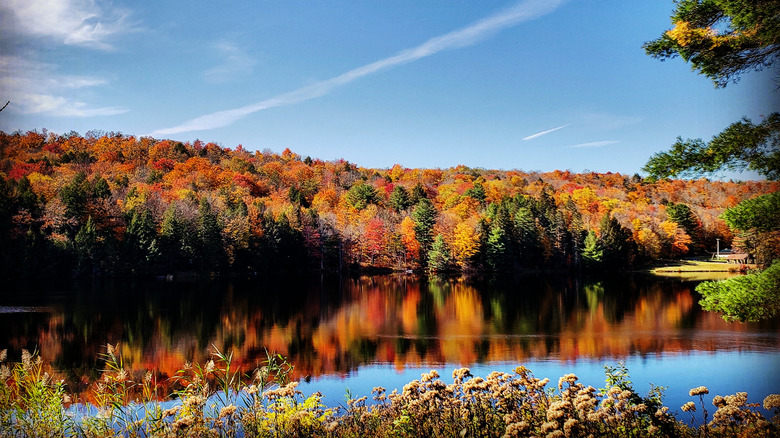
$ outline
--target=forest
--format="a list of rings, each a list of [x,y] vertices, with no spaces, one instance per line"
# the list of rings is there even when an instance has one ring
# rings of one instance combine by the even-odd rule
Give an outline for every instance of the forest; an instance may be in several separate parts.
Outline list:
[[[3,278],[34,277],[120,277],[131,276],[261,274],[287,272],[405,271],[480,274],[549,270],[631,270],[657,260],[704,254],[733,246],[754,253],[757,263],[767,265],[777,253],[777,235],[732,231],[721,216],[742,201],[780,190],[780,182],[654,179],[611,173],[556,171],[491,170],[460,165],[449,169],[409,169],[397,164],[388,169],[364,168],[342,159],[323,161],[291,152],[251,151],[240,145],[233,148],[199,141],[185,143],[97,131],[61,134],[44,131],[0,133],[0,274]]]

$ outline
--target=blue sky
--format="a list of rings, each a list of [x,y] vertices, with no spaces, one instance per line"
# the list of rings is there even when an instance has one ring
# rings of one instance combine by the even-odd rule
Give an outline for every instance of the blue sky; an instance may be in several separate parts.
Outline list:
[[[7,132],[45,128],[54,132],[101,130],[187,141],[199,139],[233,147],[280,152],[287,147],[299,154],[327,160],[342,158],[365,167],[448,167],[460,164],[495,169],[638,172],[651,154],[666,149],[679,137],[708,139],[744,116],[758,121],[763,114],[779,110],[772,71],[745,74],[739,83],[719,90],[679,59],[662,62],[645,55],[640,45],[667,30],[673,1],[551,0],[505,1],[446,0],[414,1],[262,1],[204,2],[199,1],[5,0],[0,6],[0,100],[12,102],[0,115],[0,129]]]

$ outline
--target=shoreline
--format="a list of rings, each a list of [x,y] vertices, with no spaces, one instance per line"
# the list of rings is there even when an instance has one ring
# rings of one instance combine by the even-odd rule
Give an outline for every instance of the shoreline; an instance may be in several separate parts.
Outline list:
[[[753,264],[732,264],[722,261],[716,261],[696,259],[683,259],[679,260],[670,260],[662,261],[646,269],[645,272],[656,275],[686,273],[721,273],[742,274],[757,269],[757,265]]]

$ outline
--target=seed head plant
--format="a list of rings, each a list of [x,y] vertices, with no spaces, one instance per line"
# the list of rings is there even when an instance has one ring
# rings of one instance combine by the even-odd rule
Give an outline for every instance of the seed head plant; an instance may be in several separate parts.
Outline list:
[[[663,403],[663,388],[655,386],[643,397],[633,389],[626,366],[605,367],[606,387],[599,390],[581,383],[575,374],[565,374],[553,385],[548,378],[540,379],[524,366],[517,367],[513,373],[493,372],[484,377],[474,376],[468,368],[455,369],[448,384],[433,370],[389,393],[384,387],[374,387],[371,397],[348,394],[344,404],[334,408],[326,407],[319,391],[306,397],[290,377],[293,367],[282,356],[266,352],[266,359],[249,373],[235,367],[232,352],[215,348],[206,364],[186,364],[170,378],[151,370],[133,376],[123,363],[120,346],[109,344],[101,355],[104,365],[99,380],[92,385],[91,402],[71,403],[63,382],[53,379],[54,371],[36,354],[23,351],[19,362],[7,363],[7,350],[0,351],[0,437],[269,437],[375,437],[384,438],[445,437],[780,437],[780,394],[770,395],[763,400],[763,408],[775,414],[768,421],[744,392],[713,398],[716,409],[710,422],[703,398],[709,391],[705,386],[694,388],[688,394],[700,400],[685,403],[680,410],[692,415],[700,410],[705,421],[699,423],[694,415],[688,423],[676,419]],[[170,393],[161,393],[162,387],[173,387]]]

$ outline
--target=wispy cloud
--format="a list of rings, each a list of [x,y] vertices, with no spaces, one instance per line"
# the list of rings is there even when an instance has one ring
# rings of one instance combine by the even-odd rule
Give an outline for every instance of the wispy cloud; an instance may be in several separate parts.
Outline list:
[[[525,141],[531,140],[562,129],[567,127],[571,124],[566,124],[561,126],[536,133],[523,138],[522,140]]]
[[[165,135],[224,127],[250,114],[270,108],[293,104],[323,96],[335,89],[361,78],[396,66],[412,62],[435,54],[444,50],[472,45],[498,31],[552,12],[561,4],[563,0],[527,0],[501,12],[478,21],[470,25],[443,35],[432,38],[420,45],[400,52],[393,56],[353,69],[333,78],[325,80],[243,107],[206,114],[173,127],[156,130],[150,135]]]
[[[0,5],[0,10],[11,12],[1,21],[5,30],[12,30],[29,35],[52,38],[63,44],[85,46],[100,49],[112,49],[107,40],[113,35],[124,32],[129,29],[128,19],[129,13],[125,10],[118,8],[101,8],[95,0],[4,0]]]
[[[227,82],[239,76],[245,76],[251,74],[257,62],[253,57],[246,53],[243,49],[232,43],[225,41],[220,41],[212,45],[213,52],[215,52],[219,60],[217,64],[206,70],[203,74],[205,80],[211,82]]]
[[[2,98],[13,101],[8,111],[14,111],[24,114],[44,114],[63,117],[89,117],[113,115],[125,113],[128,109],[117,107],[93,107],[73,97],[83,93],[83,89],[104,85],[108,83],[105,79],[88,76],[58,75],[53,65],[33,61],[17,56],[0,56],[0,89],[7,90],[7,95]]]
[[[628,126],[634,125],[640,123],[643,119],[642,117],[626,115],[606,113],[587,113],[579,116],[579,122],[591,129],[600,131],[609,130],[613,130]]]
[[[613,140],[608,140],[604,141],[599,141],[583,143],[568,146],[565,148],[596,148],[614,144],[618,143],[621,141]]]

